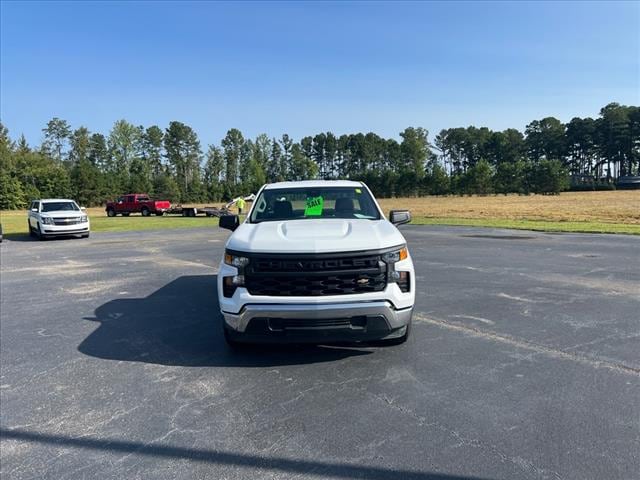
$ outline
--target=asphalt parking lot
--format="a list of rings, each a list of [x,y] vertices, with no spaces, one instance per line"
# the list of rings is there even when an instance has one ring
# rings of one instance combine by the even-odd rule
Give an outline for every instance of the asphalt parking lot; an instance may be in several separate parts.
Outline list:
[[[50,478],[194,478],[234,479],[238,478],[503,479],[640,479],[640,238],[628,236],[553,234],[465,228],[408,226],[403,229],[416,264],[418,291],[412,338],[400,347],[282,347],[235,353],[227,349],[221,336],[215,286],[216,268],[228,233],[215,229],[93,234],[89,240],[5,241],[0,247],[1,263],[1,473],[3,479]]]

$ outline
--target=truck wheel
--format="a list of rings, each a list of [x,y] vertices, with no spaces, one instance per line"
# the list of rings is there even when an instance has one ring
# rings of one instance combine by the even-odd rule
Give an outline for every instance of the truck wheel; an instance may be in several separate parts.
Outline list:
[[[30,224],[30,222],[28,222],[28,228],[29,236],[31,237],[35,237],[35,233],[33,229]]]
[[[87,234],[83,234],[82,233],[81,238],[89,238],[90,234],[91,233],[85,233]]]
[[[150,215],[150,210],[148,208],[144,207],[143,207],[141,211],[142,215],[146,217]]]
[[[115,217],[116,215],[116,213],[114,209],[113,208],[109,208],[108,210],[107,208],[107,216],[110,217]]]
[[[46,240],[46,236],[43,234],[39,223],[38,222],[37,230],[36,234],[38,239],[41,241]]]

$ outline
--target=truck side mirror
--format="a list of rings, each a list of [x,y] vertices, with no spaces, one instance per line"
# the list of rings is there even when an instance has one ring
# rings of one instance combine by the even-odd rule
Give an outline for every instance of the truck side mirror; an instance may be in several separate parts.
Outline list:
[[[411,213],[407,210],[391,210],[389,214],[389,220],[392,224],[397,225],[408,224],[411,220]]]
[[[38,209],[36,208],[31,208],[31,211],[34,212],[38,212]]]
[[[238,227],[240,223],[238,215],[224,215],[220,217],[219,223],[219,227],[231,230],[231,231],[235,231]]]

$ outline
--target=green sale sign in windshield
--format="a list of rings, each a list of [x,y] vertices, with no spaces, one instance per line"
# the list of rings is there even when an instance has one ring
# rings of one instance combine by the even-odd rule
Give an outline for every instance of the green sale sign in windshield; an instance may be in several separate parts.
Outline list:
[[[324,200],[322,196],[318,196],[316,197],[309,197],[306,201],[305,216],[318,216],[322,215],[323,207]]]

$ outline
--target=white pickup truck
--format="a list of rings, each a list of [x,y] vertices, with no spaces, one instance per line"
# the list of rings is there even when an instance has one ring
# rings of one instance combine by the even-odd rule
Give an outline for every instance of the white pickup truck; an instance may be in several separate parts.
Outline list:
[[[226,244],[217,279],[219,303],[223,319],[223,331],[228,345],[235,347],[242,343],[281,342],[304,342],[319,343],[380,341],[398,345],[409,337],[415,294],[415,277],[413,264],[404,238],[396,226],[411,221],[410,213],[405,210],[391,210],[388,221],[365,183],[351,181],[303,181],[267,184],[260,189],[244,223],[235,214],[221,217],[219,226],[233,231]]]

